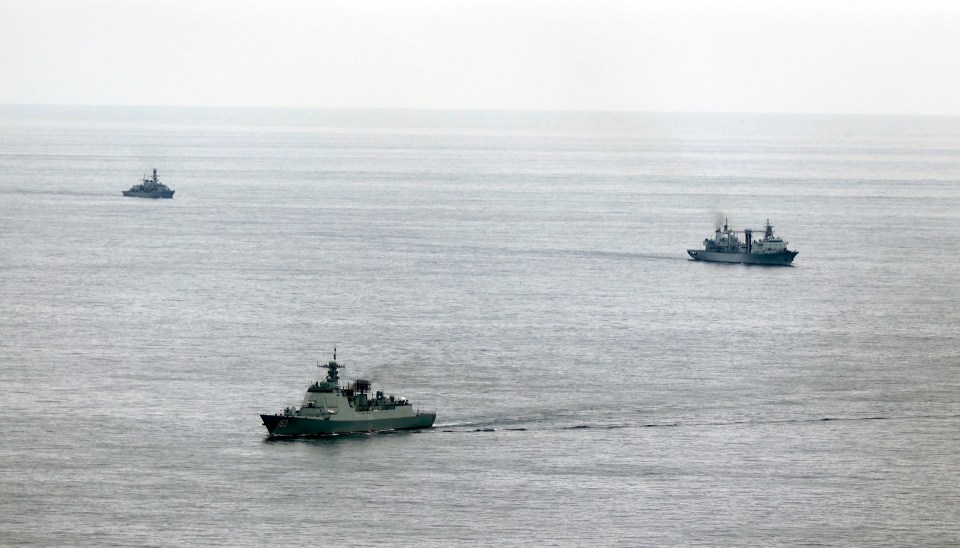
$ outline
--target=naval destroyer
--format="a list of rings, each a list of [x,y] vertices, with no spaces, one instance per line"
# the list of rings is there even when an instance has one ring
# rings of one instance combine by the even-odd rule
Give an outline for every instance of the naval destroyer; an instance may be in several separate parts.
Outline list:
[[[143,177],[140,184],[135,185],[126,191],[122,191],[123,195],[129,197],[158,198],[172,198],[175,191],[171,189],[159,181],[157,174],[157,169],[153,169],[153,174],[152,178]]]
[[[705,239],[703,243],[703,249],[687,249],[688,254],[695,260],[713,262],[741,263],[767,265],[790,265],[799,251],[787,250],[787,242],[773,234],[773,226],[767,220],[763,239],[753,240],[753,230],[748,228],[742,231],[736,231],[729,228],[725,219],[723,228],[717,228],[713,239]],[[738,236],[741,232],[745,236],[742,242]]]
[[[436,418],[436,413],[416,410],[405,397],[387,396],[381,390],[370,396],[371,381],[359,379],[340,386],[338,370],[344,367],[336,361],[336,349],[332,359],[326,365],[326,379],[315,382],[308,387],[300,407],[287,407],[280,414],[260,415],[270,437],[318,436],[332,434],[425,428],[432,427]]]

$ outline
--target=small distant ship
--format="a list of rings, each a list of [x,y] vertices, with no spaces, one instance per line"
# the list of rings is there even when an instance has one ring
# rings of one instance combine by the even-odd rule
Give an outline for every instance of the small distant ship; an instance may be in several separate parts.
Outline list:
[[[300,407],[287,407],[279,414],[260,416],[271,437],[304,437],[346,433],[425,428],[433,427],[437,413],[415,410],[406,397],[387,396],[380,390],[370,397],[371,381],[358,379],[344,386],[340,386],[338,370],[344,367],[336,361],[336,350],[334,350],[333,359],[326,364],[326,379],[322,382],[315,382],[308,387]]]
[[[766,223],[764,237],[757,240],[752,239],[753,231],[748,228],[742,231],[736,231],[729,228],[726,218],[722,229],[717,228],[713,239],[704,239],[702,250],[688,249],[688,253],[694,260],[712,262],[738,263],[768,265],[790,265],[798,252],[787,249],[787,242],[781,238],[774,236],[773,228],[768,219]],[[744,234],[744,242],[736,235],[740,233]]]
[[[123,195],[129,197],[158,198],[172,198],[175,191],[160,182],[157,175],[157,169],[153,169],[153,175],[151,179],[144,176],[140,184],[135,185],[127,191],[122,191]]]

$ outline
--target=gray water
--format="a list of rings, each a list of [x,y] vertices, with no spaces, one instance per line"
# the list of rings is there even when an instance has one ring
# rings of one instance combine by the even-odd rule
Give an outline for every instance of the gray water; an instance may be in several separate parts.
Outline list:
[[[960,182],[960,122],[957,118],[820,116],[1,107],[0,129],[0,544],[79,545],[477,545],[944,545],[960,543]],[[257,415],[297,403],[336,344],[348,378],[371,376],[376,386],[439,413],[429,431],[354,435],[298,441],[269,441]],[[732,225],[760,230],[767,217],[800,254],[791,268],[697,263],[686,257],[726,216]],[[124,199],[121,193],[154,167],[176,194],[173,200]]]

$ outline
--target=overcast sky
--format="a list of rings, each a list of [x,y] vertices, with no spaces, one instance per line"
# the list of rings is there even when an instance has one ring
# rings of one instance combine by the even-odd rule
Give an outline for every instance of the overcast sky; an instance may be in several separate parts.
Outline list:
[[[933,114],[960,114],[960,1],[735,0],[593,1],[458,0],[266,0],[260,1],[0,0],[0,104],[75,104],[506,109]]]

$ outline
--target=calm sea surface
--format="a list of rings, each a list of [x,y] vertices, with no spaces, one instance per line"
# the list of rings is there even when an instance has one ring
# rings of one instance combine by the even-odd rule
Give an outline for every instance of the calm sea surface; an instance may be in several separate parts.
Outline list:
[[[1,107],[0,129],[0,544],[75,545],[694,545],[785,545],[939,546],[960,543],[960,126],[958,118],[817,116]],[[430,431],[343,436],[309,441],[269,441],[258,416],[298,402],[336,343],[348,377],[369,376],[377,386],[439,413]],[[767,218],[800,254],[791,268],[696,263],[686,257],[726,216],[734,226],[760,229]],[[121,193],[154,167],[177,194],[171,201],[124,198]]]

